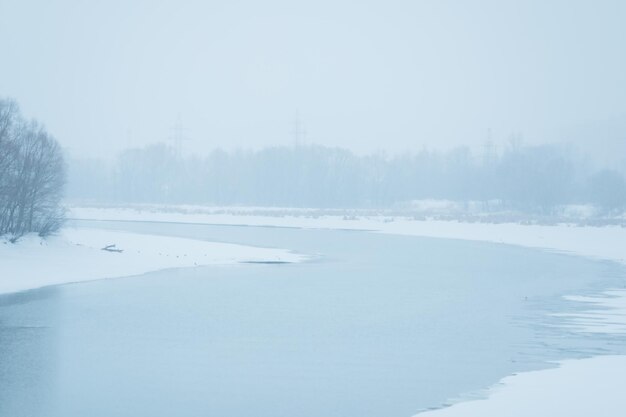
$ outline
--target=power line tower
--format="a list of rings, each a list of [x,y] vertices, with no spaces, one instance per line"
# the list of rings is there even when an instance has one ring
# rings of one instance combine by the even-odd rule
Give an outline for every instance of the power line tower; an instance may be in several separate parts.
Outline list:
[[[182,154],[182,150],[183,142],[190,139],[184,135],[187,130],[183,125],[180,113],[177,117],[176,123],[170,128],[171,132],[170,139],[172,141],[175,152],[179,158]]]
[[[296,111],[295,119],[294,120],[292,132],[294,144],[294,147],[300,147],[304,141],[306,135],[306,131],[300,117],[299,111]]]

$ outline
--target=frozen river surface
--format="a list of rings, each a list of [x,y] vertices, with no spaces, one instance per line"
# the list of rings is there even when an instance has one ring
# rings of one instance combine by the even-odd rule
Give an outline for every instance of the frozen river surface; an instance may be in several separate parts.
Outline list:
[[[563,300],[561,295],[591,293],[623,284],[624,270],[616,264],[497,244],[386,235],[365,232],[146,223],[80,222],[84,225],[252,245],[286,248],[315,256],[312,261],[300,264],[223,266],[161,271],[136,277],[53,287],[0,296],[0,417],[197,417],[214,416],[297,417],[407,417],[488,386],[514,372],[545,367],[548,360],[607,353],[624,353],[623,344],[602,336],[585,336],[567,332],[550,313],[572,311],[580,306]]]

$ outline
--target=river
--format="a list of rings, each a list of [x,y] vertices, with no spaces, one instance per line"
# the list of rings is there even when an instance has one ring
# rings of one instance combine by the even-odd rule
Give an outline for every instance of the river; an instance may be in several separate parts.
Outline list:
[[[543,251],[497,244],[389,235],[359,231],[158,223],[80,222],[75,225],[108,228],[295,250],[313,257],[305,263],[277,265],[249,264],[165,270],[132,277],[57,286],[0,296],[0,417],[251,416],[274,417],[409,417],[421,410],[441,406],[451,399],[462,399],[512,373],[547,367],[547,361],[606,353],[624,353],[623,345],[603,336],[588,337],[565,330],[551,313],[574,311],[581,306],[561,299],[564,294],[586,294],[623,284],[625,273],[620,265]]]

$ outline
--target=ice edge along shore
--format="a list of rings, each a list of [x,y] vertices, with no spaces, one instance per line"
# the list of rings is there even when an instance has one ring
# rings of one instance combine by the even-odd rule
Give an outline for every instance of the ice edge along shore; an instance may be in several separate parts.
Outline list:
[[[245,262],[285,262],[289,263],[302,261],[304,256],[281,249],[263,248],[182,238],[97,229],[73,228],[66,228],[58,236],[42,239],[34,235],[25,236],[16,245],[0,240],[0,294],[4,294],[55,285],[129,276],[133,276],[164,269],[216,265],[230,265]],[[108,245],[114,245],[113,251],[101,250]]]

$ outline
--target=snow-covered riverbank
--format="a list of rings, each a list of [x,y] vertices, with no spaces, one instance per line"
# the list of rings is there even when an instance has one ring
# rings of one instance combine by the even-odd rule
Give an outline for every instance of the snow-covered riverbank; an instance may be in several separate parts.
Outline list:
[[[119,231],[110,231],[94,229],[69,228],[62,231],[60,235],[44,239],[34,236],[27,236],[19,240],[16,244],[0,241],[0,294],[32,289],[50,285],[143,274],[147,272],[169,268],[188,267],[246,262],[269,262],[298,262],[302,256],[284,250],[253,247],[180,238],[138,234]],[[103,251],[103,246],[114,245],[123,252]]]
[[[71,212],[74,218],[105,220],[133,220],[217,224],[229,224],[338,229],[357,229],[396,234],[495,242],[565,252],[577,255],[626,263],[626,228],[616,226],[596,227],[581,227],[569,225],[525,225],[510,223],[497,224],[444,221],[425,221],[402,218],[376,217],[307,216],[287,216],[230,215],[223,212],[213,214],[204,212],[192,213],[126,208],[118,209],[76,208]],[[587,359],[562,361],[557,368],[518,374],[505,378],[489,390],[485,399],[463,402],[444,409],[419,413],[419,417],[460,417],[545,416],[566,415],[571,417],[595,415],[621,417],[626,406],[621,390],[626,372],[626,356],[601,356]],[[573,330],[590,333],[626,333],[626,289],[615,289],[594,297],[567,297],[571,300],[590,305],[588,312],[569,317]]]
[[[246,215],[239,209],[228,215],[223,208],[216,212],[183,210],[177,211],[170,206],[163,210],[139,208],[86,208],[76,207],[71,209],[70,217],[78,219],[168,222],[229,225],[239,225],[336,229],[368,230],[394,234],[494,242],[567,252],[578,255],[626,263],[626,227],[616,226],[593,227],[562,224],[556,225],[525,225],[514,223],[471,223],[451,221],[425,220],[417,220],[401,217],[375,216],[313,216],[304,210],[301,216],[282,216],[278,210],[275,215]]]
[[[505,378],[488,390],[487,398],[483,399],[458,403],[447,408],[419,413],[415,417],[496,417],[557,416],[580,417],[594,416],[613,417],[623,416],[626,405],[626,398],[623,394],[623,388],[626,372],[626,356],[599,356],[585,359],[560,361],[557,368],[516,374]],[[570,329],[590,334],[626,334],[626,289],[615,289],[595,297],[565,296],[569,300],[588,304],[591,309],[577,314],[558,314],[571,320]]]

